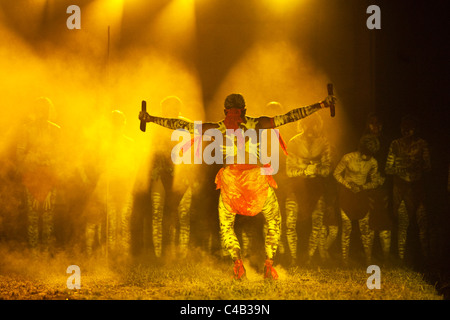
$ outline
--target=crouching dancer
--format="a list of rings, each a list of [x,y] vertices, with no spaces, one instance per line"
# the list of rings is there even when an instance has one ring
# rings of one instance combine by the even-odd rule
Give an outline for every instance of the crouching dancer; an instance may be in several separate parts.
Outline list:
[[[152,116],[145,112],[140,111],[139,120],[147,122],[152,122],[172,130],[183,129],[192,134],[210,135],[214,136],[214,144],[220,144],[221,158],[220,162],[224,165],[216,176],[216,187],[221,190],[218,208],[220,224],[220,235],[223,246],[234,261],[233,278],[238,280],[245,277],[245,270],[241,256],[240,244],[234,231],[235,214],[254,216],[261,212],[264,216],[265,220],[264,228],[266,261],[264,267],[264,278],[277,279],[278,275],[273,266],[273,260],[276,252],[281,231],[281,216],[277,199],[274,190],[277,186],[271,174],[275,170],[262,161],[261,156],[267,155],[267,148],[263,151],[265,141],[263,141],[264,135],[250,134],[252,130],[256,132],[262,132],[266,129],[272,129],[306,117],[319,110],[334,105],[336,98],[331,95],[321,102],[312,105],[294,109],[285,114],[272,117],[261,116],[257,118],[246,116],[246,107],[244,97],[239,94],[231,94],[225,98],[224,108],[225,119],[221,121],[204,123],[199,127],[195,123],[179,119],[171,119]],[[281,146],[285,149],[285,145],[280,137]],[[211,141],[211,137],[205,138],[206,141]],[[217,148],[215,153],[217,158]],[[233,160],[237,157],[237,162]]]

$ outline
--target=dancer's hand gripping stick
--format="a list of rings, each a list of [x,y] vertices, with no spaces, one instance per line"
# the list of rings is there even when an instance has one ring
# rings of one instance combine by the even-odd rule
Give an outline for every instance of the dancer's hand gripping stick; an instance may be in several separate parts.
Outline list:
[[[146,130],[146,123],[145,119],[142,119],[140,122],[140,130],[143,132],[147,131]],[[144,100],[143,99],[141,109],[142,113],[145,113],[146,111],[146,101]]]
[[[333,84],[329,83],[327,86],[328,94],[329,95],[333,96]],[[330,107],[330,113],[331,117],[334,117],[335,115],[335,108],[334,104],[331,104]]]

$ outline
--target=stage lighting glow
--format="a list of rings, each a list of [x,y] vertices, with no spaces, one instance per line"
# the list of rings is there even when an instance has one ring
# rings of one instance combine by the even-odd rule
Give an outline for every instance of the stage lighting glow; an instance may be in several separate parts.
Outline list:
[[[185,44],[190,44],[194,41],[195,21],[195,5],[193,0],[174,0],[166,6],[153,23],[154,32],[151,33],[151,37],[157,38],[159,43],[165,46],[177,48],[180,50],[180,45]]]
[[[83,18],[88,21],[87,25],[98,28],[104,31],[107,26],[111,26],[113,28],[117,31],[121,30],[120,29],[123,12],[124,0],[97,0],[90,4],[87,10],[87,18],[83,11]]]
[[[276,13],[286,13],[293,9],[300,4],[306,1],[307,0],[264,0],[263,3],[267,5],[270,9],[271,10]]]
[[[249,107],[248,113],[259,113],[258,106],[264,106],[275,99],[283,103],[283,105],[288,104],[285,108],[314,101],[326,93],[327,76],[319,69],[312,65],[310,60],[303,56],[299,49],[285,41],[261,41],[250,48],[240,61],[229,71],[228,75],[224,80],[219,95],[223,97],[230,92],[241,92],[249,99],[248,103]],[[253,105],[254,109],[249,106]]]
[[[231,92],[239,92],[244,95],[247,106],[247,114],[251,116],[268,115],[274,110],[268,110],[266,106],[270,101],[276,101],[281,104],[276,114],[285,113],[294,108],[314,103],[326,97],[327,93],[327,84],[330,80],[327,74],[309,58],[295,46],[286,41],[260,41],[249,49],[239,62],[232,67],[217,91],[212,103],[214,106],[222,106],[224,97]],[[351,128],[348,124],[344,101],[338,101],[335,119],[331,118],[328,110],[321,111],[327,131],[334,134],[329,137],[334,146],[339,147]],[[223,113],[222,107],[217,107],[212,114],[212,118],[220,118]],[[337,86],[335,94],[339,97]]]

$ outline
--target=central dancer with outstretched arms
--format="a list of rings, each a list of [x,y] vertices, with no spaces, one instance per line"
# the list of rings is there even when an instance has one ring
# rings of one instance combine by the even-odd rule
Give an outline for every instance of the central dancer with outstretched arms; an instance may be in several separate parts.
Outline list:
[[[197,122],[192,122],[181,119],[172,119],[153,116],[144,111],[139,112],[139,120],[146,122],[151,122],[173,130],[182,129],[186,130],[191,134],[208,134],[208,130],[214,129],[222,134],[223,165],[216,177],[216,185],[220,192],[218,209],[220,224],[220,233],[222,245],[234,261],[233,278],[237,280],[245,278],[245,270],[241,256],[240,244],[234,231],[235,214],[254,216],[261,212],[265,219],[264,227],[266,260],[264,267],[264,279],[277,279],[278,275],[273,266],[273,260],[276,253],[281,231],[281,216],[278,203],[274,189],[277,185],[271,174],[270,167],[259,158],[263,147],[267,153],[267,147],[263,141],[253,141],[252,136],[245,133],[250,130],[261,132],[266,129],[273,129],[304,118],[322,109],[334,106],[336,99],[333,95],[328,95],[324,100],[314,104],[294,109],[284,114],[272,117],[262,116],[256,118],[246,116],[246,104],[242,95],[234,93],[226,97],[224,105],[225,119],[221,121],[203,123],[199,127]],[[239,150],[245,151],[245,159],[257,159],[257,161],[239,161]],[[286,148],[280,136],[281,147]],[[238,162],[234,161],[234,156],[238,156]],[[213,136],[217,139],[217,134]],[[256,144],[257,148],[253,148]]]

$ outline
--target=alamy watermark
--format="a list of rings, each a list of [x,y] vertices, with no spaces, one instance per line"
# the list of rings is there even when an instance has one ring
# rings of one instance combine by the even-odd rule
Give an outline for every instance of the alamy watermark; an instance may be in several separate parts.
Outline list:
[[[379,266],[375,265],[369,265],[366,271],[369,274],[371,274],[368,278],[366,282],[367,288],[372,290],[373,289],[381,289],[381,271]]]
[[[81,29],[81,10],[79,6],[75,5],[71,5],[66,8],[66,13],[71,15],[67,18],[66,23],[67,28],[71,30],[76,29]],[[381,29],[381,11],[379,6],[375,5],[371,5],[367,7],[366,12],[367,14],[371,14],[366,21],[366,25],[368,29]]]
[[[171,137],[171,141],[180,141],[172,148],[171,157],[174,164],[225,164],[258,164],[258,160],[265,167],[261,167],[261,174],[266,175],[277,174],[279,167],[279,133],[277,129],[262,129],[258,130],[252,129],[245,130],[239,129],[226,129],[224,146],[224,134],[218,129],[208,129],[201,135],[201,131],[202,122],[196,121],[194,123],[195,130],[192,143],[192,136],[187,130],[179,129],[173,131]],[[201,141],[212,142],[202,149]]]
[[[75,5],[71,5],[67,7],[66,12],[68,14],[72,14],[67,18],[66,23],[67,28],[71,30],[74,29],[81,29],[81,10],[79,6]]]
[[[371,30],[376,29],[381,29],[381,10],[379,6],[375,5],[371,5],[367,8],[366,12],[367,14],[371,14],[368,18],[366,22],[366,24],[367,28]]]
[[[72,290],[75,289],[80,289],[81,287],[81,271],[79,266],[75,265],[69,265],[66,271],[67,274],[71,274],[68,278],[66,284],[68,289]]]

